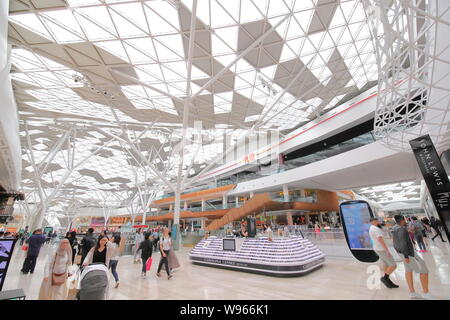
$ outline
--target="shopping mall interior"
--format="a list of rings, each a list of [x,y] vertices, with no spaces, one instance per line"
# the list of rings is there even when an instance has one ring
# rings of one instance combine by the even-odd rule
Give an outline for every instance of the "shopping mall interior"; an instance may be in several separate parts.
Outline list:
[[[31,300],[371,300],[450,300],[450,46],[450,3],[446,0],[375,1],[371,0],[1,0],[0,13],[0,300],[22,299]]]

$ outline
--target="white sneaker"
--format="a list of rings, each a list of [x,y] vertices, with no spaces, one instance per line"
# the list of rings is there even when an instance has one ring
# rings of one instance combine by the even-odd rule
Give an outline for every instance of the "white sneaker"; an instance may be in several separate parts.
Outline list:
[[[436,298],[429,293],[423,293],[422,296],[423,299],[428,300],[437,300]]]
[[[410,299],[422,299],[422,296],[416,293],[417,292],[413,292],[409,294]]]

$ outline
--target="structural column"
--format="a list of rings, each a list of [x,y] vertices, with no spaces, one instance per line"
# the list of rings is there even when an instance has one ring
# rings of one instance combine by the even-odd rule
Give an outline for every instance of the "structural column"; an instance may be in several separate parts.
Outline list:
[[[207,201],[203,200],[201,202],[201,207],[202,211],[205,211],[206,207],[206,202]]]
[[[223,198],[222,205],[223,209],[227,209],[227,204],[228,200],[227,195],[224,195]]]

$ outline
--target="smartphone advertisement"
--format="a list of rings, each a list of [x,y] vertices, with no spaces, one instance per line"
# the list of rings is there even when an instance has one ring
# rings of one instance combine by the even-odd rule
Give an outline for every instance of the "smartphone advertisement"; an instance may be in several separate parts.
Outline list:
[[[354,204],[348,204],[342,207],[342,213],[344,217],[348,236],[349,240],[349,244],[351,249],[359,250],[364,249],[372,249],[372,245],[369,234],[370,222],[370,212],[367,203],[356,203]]]
[[[357,200],[355,201],[349,201],[341,203],[340,208],[341,219],[346,239],[350,250],[355,258],[362,262],[374,262],[378,260],[378,257],[373,250],[373,248],[369,233],[370,225],[370,219],[373,215],[368,202]]]

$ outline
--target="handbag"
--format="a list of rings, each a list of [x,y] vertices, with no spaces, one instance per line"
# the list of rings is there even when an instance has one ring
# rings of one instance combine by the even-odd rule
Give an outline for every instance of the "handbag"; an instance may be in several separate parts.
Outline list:
[[[152,263],[152,259],[151,257],[147,259],[146,266],[146,271],[149,271],[151,267]]]
[[[65,283],[66,279],[66,276],[67,272],[65,272],[60,274],[54,273],[52,273],[52,286],[60,286]],[[53,270],[56,262],[56,255],[54,261],[54,262],[52,270]]]

